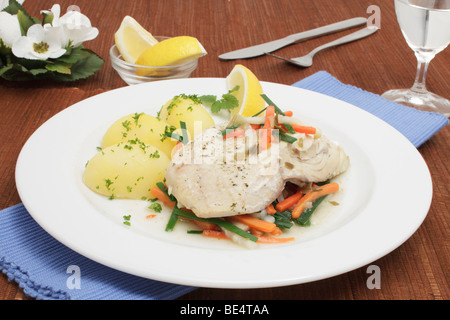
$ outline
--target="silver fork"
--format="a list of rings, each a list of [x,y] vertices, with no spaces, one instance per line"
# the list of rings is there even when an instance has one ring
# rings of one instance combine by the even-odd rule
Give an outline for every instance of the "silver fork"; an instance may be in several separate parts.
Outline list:
[[[285,61],[299,66],[306,67],[310,67],[312,64],[314,55],[320,51],[332,47],[347,43],[360,39],[364,38],[374,33],[378,30],[376,27],[367,27],[360,30],[340,38],[326,44],[320,46],[316,48],[306,55],[301,57],[289,59],[278,56],[271,53],[265,53],[265,54]]]

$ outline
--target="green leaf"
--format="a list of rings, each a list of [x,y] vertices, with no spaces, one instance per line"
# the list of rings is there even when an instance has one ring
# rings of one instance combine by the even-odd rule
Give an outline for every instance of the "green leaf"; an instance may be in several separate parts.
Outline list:
[[[237,98],[231,93],[239,89],[239,86],[237,86],[232,89],[228,91],[228,93],[222,95],[222,99],[221,100],[217,100],[217,96],[213,95],[204,95],[199,97],[203,105],[210,106],[211,108],[212,113],[217,113],[221,111],[222,110],[230,110],[235,108],[239,106],[239,102]]]
[[[222,110],[230,110],[235,108],[238,107],[239,103],[238,99],[233,95],[229,93],[227,94],[222,95],[222,99],[214,102],[211,107],[211,111],[214,113],[217,113]]]
[[[71,73],[71,68],[72,64],[70,64],[63,62],[57,62],[53,63],[48,63],[45,67],[47,70],[57,72],[63,74],[70,75]]]
[[[12,64],[8,64],[10,65],[3,66],[0,70],[0,76],[4,76],[2,75],[4,74],[8,71],[12,69],[14,65]]]
[[[29,70],[29,73],[34,76],[35,76],[46,73],[50,70],[46,69],[38,68],[40,69],[33,69]]]
[[[12,54],[11,48],[10,48],[4,43],[2,39],[0,39],[0,56],[4,56]]]
[[[58,58],[56,61],[65,63],[72,64],[76,63],[80,57],[74,54],[75,55],[69,54],[71,55],[64,55]]]
[[[21,30],[22,35],[24,36],[26,35],[29,28],[30,27],[34,24],[35,24],[34,20],[27,14],[25,13],[21,10],[19,10],[17,14],[17,19],[18,19]]]
[[[20,58],[16,58],[15,61],[17,63],[25,67],[25,68],[29,70],[34,69],[43,69],[47,63],[47,61],[40,60],[36,60]]]
[[[71,74],[54,73],[54,79],[60,81],[74,81],[87,78],[93,75],[96,71],[100,70],[104,63],[104,60],[96,54],[90,50],[84,48],[80,50],[79,54],[81,58],[77,60],[77,62],[72,65],[71,70]]]
[[[21,10],[25,11],[23,7],[15,0],[9,0],[9,5],[2,10],[3,11],[10,13],[11,15],[15,15],[17,14],[19,10]]]
[[[209,106],[210,106],[217,100],[217,96],[213,95],[204,95],[199,97],[202,103],[203,104]]]
[[[49,24],[51,24],[53,20],[54,16],[53,13],[48,14],[44,13],[43,12],[43,16],[42,25]]]
[[[12,81],[20,81],[31,80],[35,78],[27,68],[22,65],[18,63],[9,63],[8,65],[1,69],[0,74],[1,77],[7,80]]]

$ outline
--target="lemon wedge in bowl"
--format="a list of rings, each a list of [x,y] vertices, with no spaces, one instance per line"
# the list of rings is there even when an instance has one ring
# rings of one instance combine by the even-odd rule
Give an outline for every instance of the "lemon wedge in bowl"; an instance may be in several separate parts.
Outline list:
[[[232,92],[232,94],[239,100],[239,106],[231,110],[231,116],[238,114],[244,117],[250,117],[261,111],[265,106],[265,102],[261,96],[263,93],[262,87],[258,79],[252,71],[243,65],[236,64],[226,79],[226,83],[229,90],[231,90],[239,86],[239,89]]]
[[[116,32],[114,36],[116,46],[121,55],[126,62],[134,64],[139,57],[144,51],[158,43],[158,40],[155,39],[152,34],[143,27],[133,18],[129,16],[125,16],[119,28]]]
[[[191,60],[197,59],[207,54],[206,50],[196,38],[188,36],[176,36],[178,37],[169,38],[159,42],[145,50],[139,57],[136,62],[137,65],[152,66],[158,67],[161,66],[168,66],[181,64]]]

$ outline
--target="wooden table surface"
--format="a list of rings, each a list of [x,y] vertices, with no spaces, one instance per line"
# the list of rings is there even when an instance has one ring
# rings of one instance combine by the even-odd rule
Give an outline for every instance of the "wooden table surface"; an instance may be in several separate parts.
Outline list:
[[[63,14],[69,5],[76,4],[100,31],[99,37],[84,44],[105,59],[104,67],[92,77],[75,83],[10,83],[0,79],[0,155],[0,210],[21,202],[16,189],[14,176],[16,159],[24,143],[37,128],[56,113],[87,97],[126,85],[111,67],[108,51],[114,41],[113,36],[125,15],[131,15],[153,34],[169,36],[190,35],[198,38],[209,54],[201,59],[192,77],[226,77],[237,62],[243,64],[252,70],[260,80],[288,85],[324,69],[343,82],[377,94],[393,88],[408,87],[413,83],[416,66],[415,56],[406,44],[397,24],[392,0],[148,0],[112,1],[108,0],[60,0]],[[276,288],[239,290],[200,288],[179,299],[358,299],[384,300],[389,299],[449,299],[449,255],[449,189],[450,129],[448,125],[418,149],[430,168],[434,189],[433,200],[427,218],[415,234],[396,250],[372,263],[380,268],[381,289],[369,289],[366,282],[370,274],[366,266],[341,275],[311,283]],[[381,14],[381,30],[371,37],[326,51],[317,56],[312,67],[302,69],[267,56],[244,60],[220,61],[218,55],[225,52],[276,39],[295,33],[356,16],[370,17],[367,8],[371,5],[379,6]],[[428,89],[450,99],[450,51],[448,48],[432,61],[428,74]],[[276,53],[288,57],[300,56],[317,46],[338,36],[328,35],[323,37],[281,49]],[[8,281],[6,276],[0,273],[0,300],[29,299],[16,283]],[[47,0],[26,0],[24,6],[31,15],[40,17],[40,10],[50,9],[54,2]]]

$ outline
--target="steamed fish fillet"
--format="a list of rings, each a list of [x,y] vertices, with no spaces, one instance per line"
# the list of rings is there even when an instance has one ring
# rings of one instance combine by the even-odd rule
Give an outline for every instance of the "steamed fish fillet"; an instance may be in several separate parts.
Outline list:
[[[230,216],[257,212],[265,208],[280,194],[284,187],[284,181],[280,174],[277,147],[274,143],[269,150],[259,153],[255,152],[258,143],[255,131],[246,129],[246,136],[233,139],[224,139],[220,132],[226,126],[209,127],[172,156],[172,161],[166,170],[166,183],[170,191],[177,199],[179,207],[184,207],[193,211],[197,216],[205,218]]]
[[[349,163],[348,158],[341,146],[323,136],[316,139],[311,135],[297,134],[293,135],[299,140],[291,144],[283,141],[273,141],[269,150],[258,150],[258,131],[250,129],[245,130],[245,136],[234,138],[224,139],[220,132],[227,126],[223,124],[208,128],[174,154],[166,172],[166,182],[170,193],[177,198],[178,206],[192,210],[198,217],[206,218],[215,217],[222,217],[259,212],[264,209],[280,196],[287,181],[300,185],[308,183],[325,181],[347,170]]]
[[[332,178],[346,171],[349,166],[349,159],[341,146],[335,142],[322,135],[320,138],[316,139],[312,136],[298,133],[293,136],[297,138],[297,141],[291,144],[285,142],[280,144],[280,172],[284,180],[300,185],[312,182],[322,182]]]

